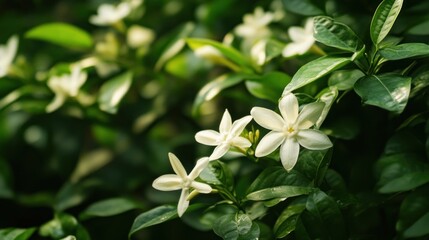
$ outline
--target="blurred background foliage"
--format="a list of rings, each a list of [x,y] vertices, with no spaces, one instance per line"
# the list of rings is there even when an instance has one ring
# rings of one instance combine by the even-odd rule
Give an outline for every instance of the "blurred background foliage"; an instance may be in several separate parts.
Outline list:
[[[194,134],[201,129],[216,129],[224,109],[228,108],[234,119],[248,114],[252,106],[265,106],[275,109],[276,103],[256,98],[249,93],[243,83],[225,89],[222,93],[195,110],[194,101],[200,89],[217,76],[227,72],[225,68],[200,59],[185,45],[162,63],[159,58],[179,37],[198,37],[220,41],[243,21],[243,16],[254,11],[255,7],[273,8],[272,1],[206,0],[146,0],[135,16],[125,20],[127,26],[137,24],[153,30],[156,38],[147,49],[136,49],[125,47],[124,35],[116,30],[92,25],[87,19],[96,12],[99,5],[109,1],[95,0],[33,0],[0,1],[0,43],[5,43],[11,35],[17,34],[20,39],[15,65],[20,69],[17,76],[9,76],[0,80],[0,96],[3,100],[10,92],[27,85],[31,86],[15,103],[3,103],[0,115],[0,229],[11,227],[26,228],[45,226],[53,219],[63,219],[56,222],[71,221],[70,225],[83,227],[93,239],[126,239],[135,217],[141,212],[161,204],[177,202],[178,193],[162,193],[152,189],[151,183],[157,176],[171,171],[166,152],[173,152],[184,159],[185,168],[192,169],[193,159],[210,154],[208,149],[195,144]],[[373,192],[377,181],[373,163],[382,155],[387,141],[409,116],[426,110],[426,104],[417,101],[399,117],[384,110],[371,107],[361,107],[361,99],[355,94],[347,94],[332,109],[324,125],[326,129],[335,128],[336,137],[331,166],[345,179],[347,190],[360,198],[358,215],[348,216],[350,232],[371,236],[363,239],[392,239],[395,233],[395,218],[398,214],[398,203],[404,199],[401,194],[393,195],[390,201]],[[69,100],[57,111],[47,114],[44,109],[53,96],[44,85],[44,79],[54,72],[61,72],[61,65],[92,56],[108,59],[109,50],[114,51],[115,43],[105,49],[71,49],[25,37],[25,33],[36,26],[51,22],[65,22],[90,32],[96,44],[108,40],[108,35],[113,34],[118,39],[116,61],[120,69],[114,74],[130,71],[134,74],[131,86],[115,113],[103,112],[94,103],[86,107]],[[350,26],[365,43],[370,42],[368,27],[379,1],[362,0],[312,1],[340,21]],[[401,14],[392,30],[393,34],[400,34],[408,41],[420,41],[427,38],[428,14],[429,4],[425,1],[405,1]],[[134,235],[134,239],[183,239],[190,236],[194,239],[217,239],[213,231],[197,231],[190,214],[181,220],[176,220],[146,229]],[[81,214],[93,203],[109,198],[122,198],[130,201],[131,210],[114,216],[88,218]],[[289,60],[277,59],[266,65],[263,71],[274,69],[293,75],[295,70],[316,56],[304,55]],[[286,39],[287,26],[300,25],[305,16],[286,7],[287,18],[272,24],[277,39]],[[421,145],[426,141],[423,124],[417,123],[400,133]],[[250,163],[229,162],[234,169],[249,168],[236,171],[236,178],[250,181],[257,176]],[[90,96],[107,80],[98,75],[95,68],[90,68],[85,89]],[[51,239],[53,228],[47,226],[43,237],[35,235],[30,239]],[[316,93],[313,85],[303,90],[312,96]]]

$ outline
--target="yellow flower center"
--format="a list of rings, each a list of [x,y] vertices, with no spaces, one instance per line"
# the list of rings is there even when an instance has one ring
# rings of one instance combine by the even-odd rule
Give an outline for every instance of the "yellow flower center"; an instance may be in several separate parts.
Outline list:
[[[292,125],[288,125],[284,127],[283,132],[285,136],[290,137],[291,137],[297,134],[297,130],[299,129],[294,128],[296,127]]]

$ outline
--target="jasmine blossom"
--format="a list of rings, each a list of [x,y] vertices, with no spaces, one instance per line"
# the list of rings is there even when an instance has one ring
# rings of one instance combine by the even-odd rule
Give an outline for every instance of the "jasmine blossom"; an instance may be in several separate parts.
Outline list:
[[[252,108],[251,114],[256,122],[263,127],[271,131],[261,139],[255,151],[255,157],[262,157],[271,153],[280,146],[280,158],[283,166],[288,172],[294,167],[298,159],[300,145],[311,150],[322,150],[332,147],[332,143],[325,134],[318,130],[310,129],[318,120],[324,108],[324,103],[320,102],[316,102],[305,105],[299,113],[299,108],[298,101],[294,94],[289,93],[280,100],[279,105],[280,115],[271,110],[265,108],[257,107]]]
[[[213,152],[209,158],[211,160],[215,160],[220,158],[228,152],[231,147],[236,147],[242,149],[248,148],[252,145],[249,139],[240,136],[240,135],[248,123],[252,120],[252,116],[246,116],[237,120],[233,124],[228,110],[225,110],[219,128],[219,132],[212,130],[205,130],[198,132],[195,136],[196,141],[202,144],[212,146],[216,146]]]
[[[211,186],[205,183],[197,182],[195,180],[208,164],[210,160],[206,157],[202,158],[198,160],[193,170],[188,175],[185,169],[180,161],[172,152],[168,154],[171,165],[173,169],[176,174],[166,174],[161,176],[154,180],[152,185],[155,189],[163,191],[170,191],[182,189],[177,208],[178,214],[180,218],[189,206],[189,197],[191,189],[200,193],[210,193],[212,190]]]

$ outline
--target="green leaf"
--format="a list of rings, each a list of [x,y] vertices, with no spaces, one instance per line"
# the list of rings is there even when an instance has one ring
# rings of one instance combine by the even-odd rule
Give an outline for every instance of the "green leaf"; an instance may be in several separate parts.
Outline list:
[[[3,198],[12,198],[14,194],[11,188],[12,178],[12,173],[10,168],[7,162],[1,158],[0,159],[0,199]]]
[[[306,178],[303,174],[293,169],[288,173],[283,167],[268,167],[255,179],[248,189],[247,193],[255,192],[259,190],[273,187],[286,185],[293,186],[300,186],[307,187],[311,184],[310,180]]]
[[[332,73],[328,80],[328,85],[333,87],[337,87],[337,89],[341,91],[353,89],[355,82],[359,79],[365,75],[362,71],[355,69],[351,70],[339,70]]]
[[[225,45],[219,42],[207,39],[192,38],[188,38],[186,41],[189,47],[194,50],[204,46],[211,46],[218,50],[220,53],[233,62],[238,65],[244,68],[244,70],[248,70],[253,73],[253,68],[252,66],[246,57],[242,55],[242,53],[230,46]]]
[[[248,79],[245,83],[247,88],[250,93],[256,97],[263,99],[271,100],[272,102],[277,103],[280,97],[285,86],[289,83],[291,79],[289,75],[279,72],[273,71],[266,74],[260,77],[251,79],[253,78]]]
[[[354,88],[356,92],[362,99],[364,103],[382,108],[392,112],[401,113],[404,109],[407,103],[410,91],[411,85],[411,78],[402,76],[398,74],[392,73],[386,73],[388,74],[378,75],[366,76],[358,80],[355,85]]]
[[[245,214],[241,213],[236,213],[234,214],[228,214],[223,216],[217,220],[213,226],[213,230],[217,235],[221,237],[225,240],[230,240],[243,239],[241,240],[250,239],[258,239],[260,231],[259,226],[255,223],[253,223],[249,216]]]
[[[315,186],[319,186],[323,180],[326,171],[328,167],[331,160],[332,154],[332,149],[316,151],[314,150],[303,149],[300,153],[297,163],[294,168],[294,169],[302,174],[308,178],[314,181]]]
[[[347,235],[345,231],[346,227],[344,223],[343,217],[339,208],[335,200],[321,191],[318,191],[313,193],[308,197],[306,205],[307,214],[303,215],[303,219],[302,220],[305,226],[307,226],[307,230],[311,230],[312,239],[336,239],[340,240],[343,239],[347,239]]]
[[[98,101],[100,109],[109,113],[114,114],[117,112],[118,105],[122,99],[128,91],[131,85],[133,76],[132,72],[126,72],[109,80],[103,84],[100,88],[99,96],[98,97]]]
[[[289,186],[278,186],[276,187],[268,188],[260,190],[250,193],[246,196],[247,199],[255,201],[267,200],[275,198],[279,198],[286,199],[286,198],[298,196],[308,194],[315,190],[314,189],[314,188],[309,187]]]
[[[428,218],[429,210],[429,205],[427,204],[429,201],[429,196],[427,193],[429,190],[429,186],[426,186],[419,188],[412,192],[407,195],[402,202],[399,210],[399,214],[396,225],[396,230],[402,235],[407,238],[416,237],[422,236],[428,234],[427,222]],[[425,226],[421,224],[426,223]]]
[[[356,52],[360,50],[364,45],[355,33],[346,25],[342,23],[337,22],[333,19],[329,17],[323,16],[314,17],[314,38],[318,41],[328,46],[351,52]]]
[[[428,212],[419,219],[411,226],[407,229],[406,229],[404,233],[404,237],[409,238],[420,237],[429,234],[429,227],[428,229],[429,223],[429,212]]]
[[[266,47],[265,46],[266,60],[267,62],[280,55],[281,55],[283,50],[286,45],[287,44],[285,44],[281,42],[270,38],[270,39],[267,40]]]
[[[404,43],[406,44],[402,44],[394,46],[384,48],[379,51],[381,56],[388,60],[397,60],[409,58],[414,57],[429,55],[429,46],[428,44],[420,43]]]
[[[0,232],[0,239],[5,240],[26,240],[30,238],[33,234],[36,229],[34,228],[26,228],[28,229],[20,228],[8,228],[6,229],[1,229]]]
[[[133,224],[129,233],[129,236],[144,228],[165,222],[178,217],[177,212],[177,208],[174,206],[168,205],[164,205],[152,209],[137,216],[133,223]]]
[[[300,202],[297,203],[293,203],[287,206],[280,215],[276,221],[273,230],[275,234],[276,238],[283,238],[287,236],[293,231],[295,230],[297,220],[298,220],[300,214],[305,210],[307,204]]]
[[[312,0],[283,0],[283,4],[286,9],[292,12],[297,14],[309,16],[320,15],[324,14],[324,11],[322,10],[317,6],[310,1]]]
[[[400,12],[404,0],[383,0],[378,7],[372,19],[370,27],[370,33],[371,39],[375,46],[378,46],[381,41],[385,38],[391,29],[396,19]]]
[[[194,101],[193,108],[193,113],[195,116],[198,112],[200,107],[204,102],[209,101],[219,94],[223,90],[227,88],[238,84],[242,82],[246,77],[250,76],[250,77],[255,75],[251,75],[236,73],[228,73],[222,75],[211,81],[202,88],[201,88],[196,97]]]
[[[381,193],[390,193],[406,191],[411,190],[429,182],[429,170],[426,171],[420,172],[412,172],[396,178],[382,186],[378,191]]]
[[[378,176],[379,180],[377,184],[380,193],[388,193],[406,191],[410,190],[429,182],[429,164],[424,163],[422,157],[414,153],[399,153],[391,155],[384,156],[378,160],[375,166],[375,171]]]
[[[428,20],[421,22],[420,22],[416,25],[407,30],[408,35],[409,34],[416,35],[429,35],[429,18]]]
[[[81,213],[81,217],[86,219],[92,217],[104,217],[111,216],[123,213],[125,212],[139,207],[135,202],[129,199],[123,198],[110,198],[112,199],[108,199],[93,203],[88,207]]]
[[[326,56],[314,60],[302,66],[296,73],[293,77],[291,81],[286,87],[282,93],[285,94],[291,92],[312,82],[339,68],[340,68],[351,62],[350,58]]]
[[[234,182],[233,175],[230,168],[224,163],[220,161],[211,161],[207,167],[203,170],[199,176],[199,178],[203,180],[205,182],[211,185],[220,185],[231,190],[234,185],[233,180]]]
[[[75,26],[69,24],[57,22],[55,23],[49,23],[43,24],[33,28],[26,32],[25,36],[28,38],[40,40],[56,44],[64,47],[82,49],[87,49],[92,47],[93,43],[91,36],[83,30]]]
[[[165,64],[168,61],[178,54],[184,47],[186,44],[185,38],[186,38],[192,33],[195,28],[195,24],[190,22],[187,22],[179,31],[179,33],[175,34],[173,40],[171,40],[167,47],[165,49],[160,56],[155,65],[155,70],[159,71]]]

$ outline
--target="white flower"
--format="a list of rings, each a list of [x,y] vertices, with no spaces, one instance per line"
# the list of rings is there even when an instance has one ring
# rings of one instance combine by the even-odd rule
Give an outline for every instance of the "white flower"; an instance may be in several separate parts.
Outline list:
[[[17,51],[18,45],[18,37],[16,36],[11,36],[8,41],[6,45],[0,45],[0,78],[6,76],[8,72],[9,68],[12,63]]]
[[[168,156],[173,169],[176,174],[169,174],[163,175],[154,180],[152,185],[155,189],[159,190],[164,191],[182,190],[177,209],[179,217],[181,217],[189,206],[189,202],[188,198],[190,194],[190,190],[193,189],[200,193],[210,193],[212,190],[211,186],[205,183],[197,182],[195,180],[208,164],[210,160],[206,157],[202,158],[198,160],[194,168],[189,175],[187,173],[180,161],[173,153],[169,153]]]
[[[266,61],[266,49],[267,41],[265,40],[261,40],[252,46],[251,51],[251,57],[254,62],[260,66],[262,66]]]
[[[297,98],[291,92],[282,98],[279,103],[279,108],[281,116],[273,111],[265,108],[257,107],[252,108],[251,114],[256,122],[263,127],[272,131],[262,138],[255,151],[255,157],[262,157],[271,153],[280,146],[280,158],[284,168],[289,172],[295,165],[299,156],[300,145],[311,150],[322,150],[332,147],[332,144],[328,137],[321,131],[309,128],[313,126],[319,118],[324,108],[324,103],[316,102],[305,105],[300,113]]]
[[[282,53],[284,57],[290,57],[296,55],[301,55],[308,51],[311,47],[314,44],[315,40],[313,36],[313,19],[311,18],[307,20],[305,24],[305,28],[299,27],[289,27],[288,32],[289,36],[292,41],[291,43],[287,44]]]
[[[127,43],[130,47],[134,48],[138,48],[140,47],[149,45],[154,39],[155,38],[155,34],[153,30],[137,25],[133,25],[128,29],[127,36]]]
[[[212,130],[205,130],[198,132],[195,136],[196,141],[202,144],[216,147],[210,157],[209,156],[210,160],[215,160],[220,158],[232,147],[237,147],[242,149],[247,148],[251,146],[251,142],[247,139],[240,136],[246,125],[252,120],[252,116],[246,116],[232,123],[231,117],[228,111],[229,110],[225,110],[219,128],[219,132]]]
[[[55,111],[57,109],[63,104],[68,97],[75,97],[78,95],[80,87],[84,84],[87,78],[86,72],[81,72],[81,67],[76,65],[72,67],[70,74],[65,74],[61,76],[54,76],[49,79],[47,84],[50,89],[55,93],[55,97],[53,101],[46,107],[46,111],[49,112]]]
[[[118,22],[127,16],[131,11],[132,10],[130,4],[126,2],[123,2],[116,6],[109,4],[101,4],[97,10],[97,15],[94,15],[90,17],[90,23],[95,24],[93,25],[103,26],[112,25]]]
[[[235,33],[239,36],[243,37],[247,41],[251,44],[258,40],[268,38],[271,34],[271,30],[267,27],[275,18],[274,14],[270,12],[265,12],[261,7],[257,7],[252,14],[246,14],[243,18],[243,24],[238,25],[235,29]]]

